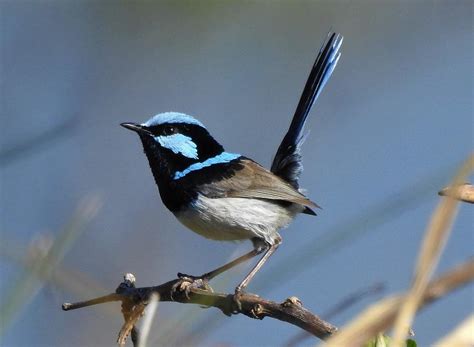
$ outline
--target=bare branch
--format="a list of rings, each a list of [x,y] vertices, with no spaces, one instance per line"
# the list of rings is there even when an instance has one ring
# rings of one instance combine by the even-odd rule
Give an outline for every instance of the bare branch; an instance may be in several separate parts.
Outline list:
[[[282,303],[266,300],[254,294],[246,293],[239,296],[239,306],[232,294],[215,293],[210,289],[195,288],[191,285],[184,290],[180,290],[181,279],[173,280],[157,286],[136,288],[130,282],[131,274],[127,274],[125,280],[120,284],[115,293],[90,300],[76,303],[63,303],[63,310],[67,311],[114,301],[121,301],[125,322],[120,334],[118,342],[123,344],[130,333],[135,345],[137,344],[138,334],[135,326],[143,311],[153,294],[158,294],[161,302],[175,302],[196,304],[220,309],[225,315],[243,314],[251,318],[258,319],[269,317],[290,323],[301,328],[315,336],[321,339],[326,339],[336,332],[337,328],[306,309],[296,297],[290,297]],[[474,258],[442,275],[430,283],[420,305],[426,305],[448,294],[452,291],[474,280]],[[344,338],[338,334],[336,342],[341,338],[357,343],[362,343],[378,332],[386,329],[392,325],[396,316],[403,296],[391,298],[398,303],[395,305],[391,305],[390,309],[374,319],[370,325],[364,327],[364,334],[359,330],[355,332],[344,331]]]
[[[205,289],[188,286],[185,291],[180,289],[183,279],[173,280],[157,286],[149,287],[135,288],[132,275],[128,273],[123,281],[114,293],[87,301],[63,304],[63,310],[68,311],[113,301],[121,301],[125,323],[121,330],[118,343],[123,344],[131,332],[133,343],[137,345],[139,335],[135,326],[145,307],[151,299],[153,294],[158,294],[161,302],[175,302],[196,304],[220,309],[225,315],[243,314],[251,318],[258,319],[269,317],[290,323],[301,328],[315,336],[321,339],[326,339],[336,332],[337,328],[306,309],[296,297],[290,297],[282,303],[266,300],[254,294],[246,293],[239,296],[239,306],[232,294],[215,293],[209,288]],[[469,261],[445,273],[430,283],[422,299],[421,306],[426,305],[442,297],[474,280],[474,258]],[[380,331],[384,331],[393,324],[403,296],[392,297],[397,303],[375,318],[361,330],[353,331],[347,330],[333,336],[338,338],[330,342],[343,341],[350,341],[355,344],[341,344],[348,346],[363,342]]]
[[[295,297],[291,297],[280,303],[264,299],[254,294],[244,293],[238,296],[238,305],[233,294],[216,293],[209,289],[196,288],[189,286],[184,290],[180,289],[181,279],[173,280],[157,286],[149,287],[135,288],[128,279],[131,274],[127,274],[125,280],[120,284],[115,293],[90,300],[76,303],[66,303],[62,305],[63,310],[67,311],[113,301],[121,301],[125,323],[120,332],[118,343],[123,344],[143,312],[144,308],[154,294],[159,294],[159,300],[163,302],[172,302],[189,303],[218,308],[225,314],[229,316],[233,314],[243,314],[251,318],[258,319],[269,317],[290,323],[303,329],[320,339],[324,339],[333,334],[338,329],[303,307],[301,301]]]

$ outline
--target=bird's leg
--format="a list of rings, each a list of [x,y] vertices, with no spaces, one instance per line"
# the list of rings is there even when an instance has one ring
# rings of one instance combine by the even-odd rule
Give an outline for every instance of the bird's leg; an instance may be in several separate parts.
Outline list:
[[[270,246],[262,257],[248,274],[235,289],[235,293],[237,294],[243,291],[248,285],[255,275],[260,269],[263,265],[268,259],[275,251],[278,247],[280,243],[277,243]]]
[[[194,276],[181,273],[177,274],[179,278],[189,278],[195,280],[199,280],[199,279],[208,281],[228,270],[256,256],[264,251],[264,249],[256,248],[251,251],[237,258],[226,264],[215,269],[200,276]]]
[[[212,279],[222,273],[252,258],[263,252],[265,248],[260,246],[256,246],[253,250],[224,265],[217,268],[200,276],[195,276],[179,273],[176,275],[182,280],[173,285],[173,293],[177,290],[185,291],[187,297],[191,288],[204,288],[208,290],[212,291],[212,288],[208,285],[208,281]]]
[[[264,251],[264,249],[253,249],[253,250],[226,264],[203,275],[203,277],[209,279],[209,280],[234,267],[248,260],[253,258]]]
[[[234,300],[236,304],[239,312],[242,308],[239,298],[243,291],[248,285],[255,275],[272,254],[273,254],[280,244],[282,239],[279,237],[275,240],[276,242],[268,247],[266,251],[262,257],[248,274],[235,289]]]

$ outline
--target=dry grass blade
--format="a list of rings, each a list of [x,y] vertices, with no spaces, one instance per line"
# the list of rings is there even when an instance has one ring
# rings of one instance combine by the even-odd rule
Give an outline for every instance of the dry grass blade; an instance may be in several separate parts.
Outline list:
[[[343,328],[336,334],[332,338],[328,339],[327,343],[324,347],[340,347],[338,346],[353,347],[360,346],[378,333],[385,330],[387,321],[393,321],[400,305],[402,301],[402,296],[392,296],[384,299],[373,305],[372,305],[363,312],[347,326]]]
[[[450,347],[454,346],[459,347],[470,347],[474,346],[474,315],[471,315],[467,318],[457,327],[450,333],[434,344],[434,346],[439,347]]]
[[[93,196],[80,203],[75,213],[69,222],[54,240],[54,242],[43,257],[32,265],[30,269],[24,273],[16,283],[12,286],[10,291],[2,300],[3,305],[0,310],[0,315],[2,319],[2,323],[0,326],[0,335],[3,335],[4,332],[12,322],[15,317],[21,310],[36,294],[42,287],[42,283],[38,279],[39,277],[43,281],[48,281],[52,276],[55,270],[59,265],[67,251],[84,229],[85,225],[94,217],[101,205],[101,201],[98,196]]]
[[[449,196],[462,201],[474,204],[474,186],[468,183],[465,183],[458,186],[449,186],[442,189],[439,193],[439,195],[444,196]]]
[[[424,240],[423,240],[415,270],[415,274],[412,286],[403,302],[394,325],[393,344],[394,347],[402,347],[414,318],[420,302],[427,287],[430,278],[437,265],[439,258],[451,231],[452,225],[456,215],[459,200],[450,197],[446,197],[441,200],[432,216],[429,224],[426,230]],[[471,155],[459,171],[453,180],[451,186],[456,187],[466,180],[468,176],[474,169],[474,155]]]
[[[345,347],[360,346],[380,332],[386,330],[392,326],[400,307],[400,305],[406,297],[401,295],[384,299],[368,308],[346,326],[341,329],[333,336],[327,340],[325,347]],[[446,295],[452,291],[474,280],[474,259],[470,259],[469,261],[444,274],[430,283],[421,300],[420,307],[424,305],[432,302]]]
[[[139,339],[138,347],[145,347],[147,344],[149,333],[151,329],[152,323],[157,311],[159,300],[159,296],[157,293],[153,293],[147,306],[147,310],[143,322]]]
[[[143,314],[146,306],[142,303],[133,306],[133,309],[127,314],[125,322],[120,330],[117,342],[119,346],[125,346],[126,341],[128,337],[134,328],[136,324]]]

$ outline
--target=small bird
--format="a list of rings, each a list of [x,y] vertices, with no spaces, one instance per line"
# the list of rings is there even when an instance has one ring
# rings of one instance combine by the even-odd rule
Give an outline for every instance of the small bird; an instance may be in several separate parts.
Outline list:
[[[243,291],[257,272],[280,244],[282,239],[278,231],[286,226],[300,213],[316,215],[313,209],[319,206],[307,198],[299,188],[298,180],[302,171],[301,146],[305,138],[303,130],[309,111],[331,75],[340,57],[339,49],[344,38],[339,34],[330,32],[318,55],[310,73],[290,126],[276,153],[270,171],[243,155],[226,151],[210,134],[204,125],[194,117],[182,113],[168,112],[156,115],[142,124],[127,122],[120,125],[137,133],[140,138],[163,203],[181,223],[193,231],[209,239],[224,241],[249,240],[253,243],[253,249],[246,254],[214,270],[199,276],[192,276],[178,273],[179,277],[188,280],[206,282],[225,271],[262,253],[262,257],[235,289],[236,295]]]

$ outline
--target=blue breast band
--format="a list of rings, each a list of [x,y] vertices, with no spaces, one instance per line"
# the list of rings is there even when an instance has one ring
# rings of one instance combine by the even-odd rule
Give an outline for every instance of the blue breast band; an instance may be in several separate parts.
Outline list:
[[[240,157],[242,155],[233,153],[222,152],[222,153],[214,157],[208,159],[203,162],[195,163],[191,165],[187,168],[185,170],[176,172],[174,176],[174,180],[180,179],[190,173],[190,172],[199,170],[203,168],[211,166],[217,164],[227,163],[231,161]]]

